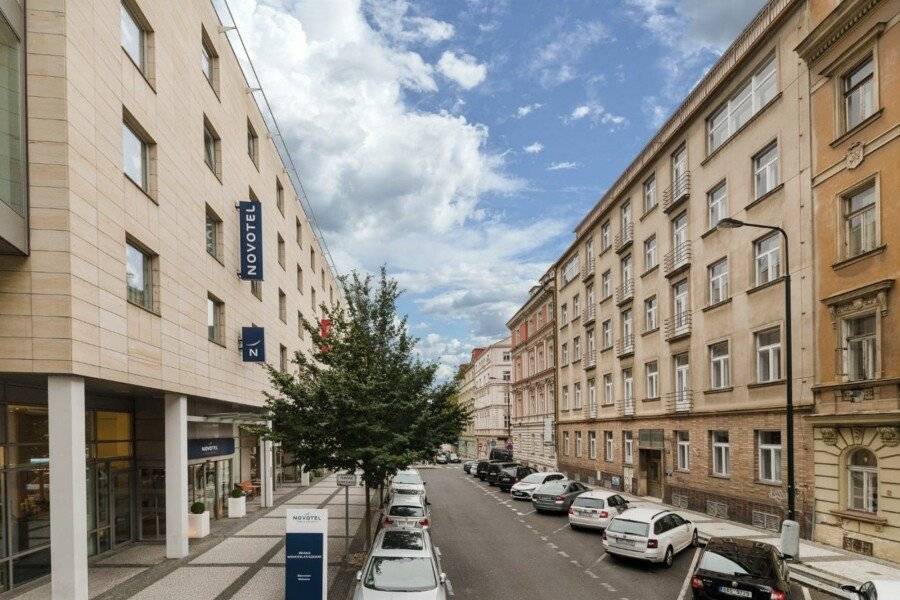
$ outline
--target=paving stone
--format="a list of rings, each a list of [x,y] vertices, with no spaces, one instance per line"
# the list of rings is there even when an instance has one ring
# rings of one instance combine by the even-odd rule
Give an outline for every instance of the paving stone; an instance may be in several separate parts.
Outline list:
[[[232,567],[200,566],[198,567],[181,567],[134,595],[131,600],[213,600],[239,577],[245,571],[247,567]]]
[[[165,553],[165,545],[161,544],[136,544],[117,552],[102,560],[98,561],[97,565],[152,565],[160,563],[166,560]]]
[[[234,538],[228,538],[191,561],[191,564],[237,564],[254,563],[258,561],[270,550],[284,538],[280,537],[272,537],[270,538],[250,538],[246,539]]]
[[[145,568],[109,567],[93,567],[89,569],[88,588],[89,597],[94,598],[106,592],[115,586],[137,575],[146,570]],[[16,600],[46,600],[51,597],[51,591],[50,582],[16,597]]]
[[[286,524],[284,519],[274,518],[260,518],[236,533],[235,536],[282,536],[285,534]]]

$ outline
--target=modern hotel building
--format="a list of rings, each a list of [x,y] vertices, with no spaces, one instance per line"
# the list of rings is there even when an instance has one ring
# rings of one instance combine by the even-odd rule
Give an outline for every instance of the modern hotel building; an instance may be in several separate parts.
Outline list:
[[[339,285],[302,202],[256,81],[249,84],[238,58],[244,50],[209,0],[40,1],[0,0],[0,79],[4,87],[0,107],[0,405],[0,592],[51,574],[54,598],[87,598],[87,560],[137,540],[165,540],[170,558],[188,554],[188,504],[202,500],[213,517],[224,516],[224,499],[233,484],[248,480],[261,487],[262,503],[271,503],[273,479],[280,474],[277,451],[244,428],[260,423],[268,375],[259,363],[242,360],[242,327],[263,328],[268,363],[285,367],[291,353],[311,343],[299,324],[301,316],[315,322],[320,304],[340,301]],[[262,253],[254,253],[265,273],[262,282],[241,280],[237,202],[259,201]]]

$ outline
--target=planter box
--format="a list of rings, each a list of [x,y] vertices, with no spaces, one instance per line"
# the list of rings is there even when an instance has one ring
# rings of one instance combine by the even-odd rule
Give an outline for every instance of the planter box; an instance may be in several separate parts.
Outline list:
[[[209,511],[203,512],[205,513],[199,514],[188,513],[188,538],[204,538],[210,534],[210,520]]]
[[[238,498],[228,497],[227,501],[228,505],[228,518],[243,518],[246,514],[246,496],[242,496]]]

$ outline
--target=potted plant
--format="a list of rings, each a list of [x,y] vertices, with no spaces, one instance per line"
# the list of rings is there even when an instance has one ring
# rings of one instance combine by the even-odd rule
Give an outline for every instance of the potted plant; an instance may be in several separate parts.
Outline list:
[[[242,488],[236,484],[230,493],[230,497],[228,499],[228,518],[240,518],[246,516],[246,497]]]
[[[204,503],[199,501],[191,504],[188,517],[188,538],[203,538],[209,535],[210,531],[210,521],[209,512],[207,511]]]

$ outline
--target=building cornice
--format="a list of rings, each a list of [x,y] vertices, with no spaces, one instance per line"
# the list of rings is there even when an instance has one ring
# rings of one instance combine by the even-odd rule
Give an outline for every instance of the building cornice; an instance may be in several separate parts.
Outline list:
[[[808,65],[812,66],[883,0],[847,0],[838,4],[829,15],[818,24],[795,49],[798,54]]]
[[[541,341],[542,334],[543,334],[547,331],[555,331],[555,317],[547,321],[533,332],[529,333],[525,341],[513,346],[513,356],[516,356],[530,349],[530,342]],[[532,344],[533,346],[537,344]]]
[[[555,272],[551,269],[540,279],[539,288],[532,293],[529,298],[506,323],[508,329],[512,332],[520,323],[523,319],[527,317],[535,306],[544,300],[548,295],[552,297],[555,287]]]
[[[556,366],[552,365],[534,374],[516,381],[512,382],[512,389],[515,391],[523,387],[527,387],[531,384],[543,379],[548,379],[555,378]]]

